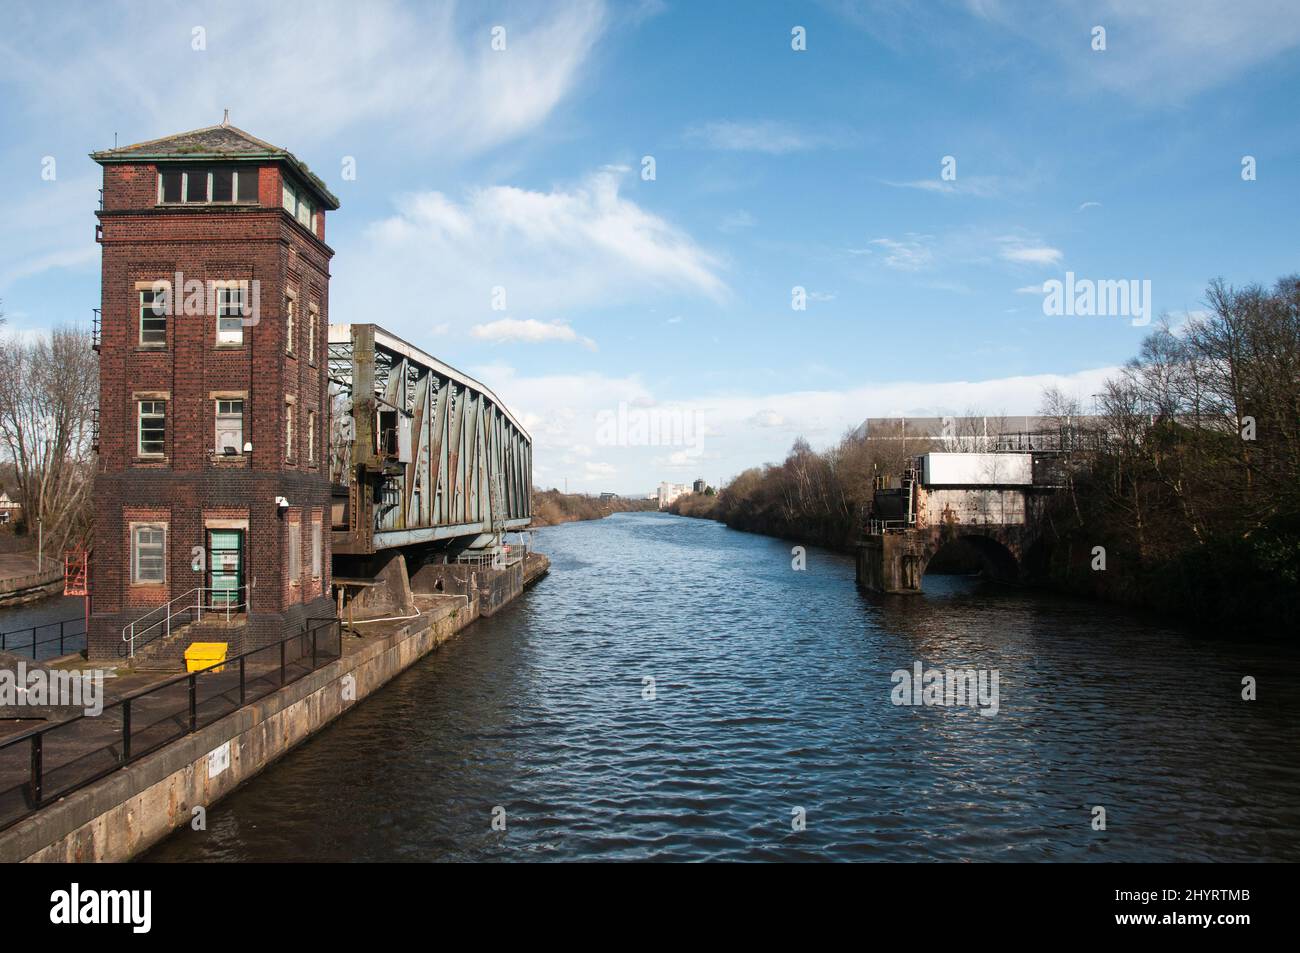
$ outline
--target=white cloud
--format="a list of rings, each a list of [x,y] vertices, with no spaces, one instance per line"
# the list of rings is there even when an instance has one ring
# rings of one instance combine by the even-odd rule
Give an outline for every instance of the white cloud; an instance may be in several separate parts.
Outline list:
[[[896,188],[904,188],[930,192],[945,195],[968,195],[978,197],[992,197],[1000,195],[1005,189],[1005,180],[995,176],[964,176],[954,180],[924,179],[905,181],[896,181],[882,180],[883,184]]]
[[[844,17],[905,56],[921,43],[937,48],[964,75],[974,70],[1003,71],[1008,50],[1025,59],[1025,43],[1044,49],[1060,67],[1055,71],[1076,94],[1093,100],[1100,90],[1110,90],[1132,101],[1153,104],[1176,103],[1239,78],[1300,47],[1300,7],[1290,0],[1161,0],[1106,0],[1090,3],[1029,3],[1018,0],[949,0],[927,4],[900,4],[892,0],[825,0]],[[1091,50],[1091,29],[1103,24],[1107,31],[1107,49],[1102,53]],[[1005,33],[1006,44],[999,45],[997,31]]]
[[[1091,208],[1098,208],[1102,207],[1102,203],[1095,201],[1085,201],[1079,205],[1077,211],[1081,212]]]
[[[538,343],[551,341],[580,343],[592,351],[596,349],[595,342],[589,338],[578,335],[571,326],[559,321],[546,323],[533,319],[522,320],[509,318],[503,318],[498,320],[474,326],[470,331],[474,337],[496,343],[518,342],[523,343]]]
[[[931,265],[934,257],[931,245],[932,237],[923,235],[909,235],[901,240],[882,238],[874,239],[869,243],[885,250],[885,264],[894,269],[908,271],[916,271]]]
[[[686,131],[686,142],[705,148],[727,151],[761,152],[776,155],[813,149],[828,141],[824,136],[806,132],[789,123],[772,120],[743,121],[735,120],[720,120],[695,124]]]
[[[544,316],[567,314],[582,308],[604,307],[656,292],[695,294],[722,302],[730,292],[720,276],[720,261],[677,227],[620,194],[621,170],[604,168],[576,186],[543,192],[502,185],[474,190],[459,202],[437,191],[401,197],[399,212],[366,228],[338,254],[334,311],[363,313],[373,305],[373,288],[386,288],[392,297],[385,322],[397,333],[419,333],[431,316],[467,322],[488,312],[495,287],[504,289],[506,309]],[[515,334],[534,326],[521,322],[501,328]]]
[[[61,124],[108,130],[103,117],[111,117],[129,143],[219,122],[222,107],[230,107],[234,125],[298,149],[345,132],[357,133],[374,122],[388,122],[405,145],[436,149],[439,155],[469,155],[513,139],[535,128],[576,85],[594,44],[606,27],[607,13],[601,0],[574,0],[542,8],[520,3],[486,16],[473,4],[444,3],[435,9],[383,0],[361,4],[340,0],[280,0],[274,3],[223,4],[201,12],[143,4],[96,4],[71,17],[8,17],[0,47],[0,82],[12,85],[34,115],[59,115]],[[148,36],[148,70],[122,51],[138,49],[141,36]],[[507,49],[491,49],[491,27],[506,24]],[[197,24],[205,30],[206,50],[193,50],[191,29]]]
[[[1059,263],[1063,256],[1061,250],[1048,246],[1023,244],[1013,240],[1006,243],[999,252],[1000,257],[1008,261],[1025,264],[1050,265]]]

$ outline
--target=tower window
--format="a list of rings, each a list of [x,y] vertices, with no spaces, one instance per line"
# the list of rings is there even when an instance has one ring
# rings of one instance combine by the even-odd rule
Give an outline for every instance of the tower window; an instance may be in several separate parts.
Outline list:
[[[285,418],[286,422],[285,433],[285,457],[286,461],[292,461],[294,449],[294,407],[293,402],[287,400],[285,404]]]
[[[139,322],[139,342],[141,346],[166,345],[166,293],[152,290],[140,290]]]
[[[142,456],[161,456],[165,451],[165,438],[166,402],[162,400],[140,400],[138,404],[138,453]]]
[[[162,524],[133,524],[131,528],[131,581],[135,584],[165,584],[166,532],[166,523]]]
[[[254,168],[215,167],[210,169],[167,169],[159,172],[159,202],[163,204],[213,204],[252,203],[257,202],[257,188],[258,170]]]
[[[292,295],[286,296],[286,340],[285,349],[287,354],[293,354],[295,351],[295,336],[296,300]]]
[[[241,452],[243,444],[243,419],[244,401],[240,399],[217,399],[216,404],[216,452],[227,455],[234,455]]]
[[[245,289],[241,287],[218,287],[216,291],[217,323],[217,342],[239,344],[243,343],[243,318],[245,311]]]
[[[288,524],[288,569],[289,581],[291,585],[301,584],[301,522],[291,520]]]

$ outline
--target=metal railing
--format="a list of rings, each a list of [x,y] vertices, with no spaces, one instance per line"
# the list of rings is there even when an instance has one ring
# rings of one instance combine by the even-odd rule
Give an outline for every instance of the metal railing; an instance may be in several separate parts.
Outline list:
[[[237,614],[247,608],[247,590],[251,587],[247,585],[235,588],[196,587],[155,608],[122,628],[122,641],[128,645],[128,656],[133,658],[138,643],[143,644],[171,634],[173,628],[193,622],[201,622],[205,607],[210,614],[224,614],[225,621],[229,621],[232,613]],[[223,599],[216,602],[210,601],[205,606],[204,599],[206,593],[218,593],[228,596],[238,596],[238,601]],[[153,622],[146,621],[157,615]]]
[[[102,317],[102,312],[100,308],[92,308],[92,349],[97,352],[101,349]]]
[[[100,715],[77,714],[66,720],[39,727],[0,741],[0,831],[29,816],[47,804],[104,777],[172,743],[305,676],[342,656],[342,629],[339,619],[307,619],[300,633],[125,696],[104,706]]]
[[[80,639],[80,645],[73,648],[85,648],[86,622],[84,615],[70,619],[40,624],[29,627],[0,633],[0,651],[15,652],[30,650],[33,660],[39,658],[38,647],[55,643],[59,645],[58,656],[67,654],[67,641]],[[38,634],[40,629],[53,629],[58,628],[58,635],[41,639]],[[69,627],[81,626],[79,631],[69,631]]]
[[[867,527],[868,535],[883,535],[887,533],[896,533],[903,532],[915,523],[904,519],[883,519],[873,518],[868,520]]]

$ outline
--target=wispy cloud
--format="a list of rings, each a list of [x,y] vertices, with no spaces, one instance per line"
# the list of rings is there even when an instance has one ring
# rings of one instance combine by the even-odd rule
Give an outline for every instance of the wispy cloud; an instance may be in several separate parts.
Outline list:
[[[490,19],[474,5],[444,4],[433,10],[382,0],[361,5],[342,0],[285,0],[270,4],[222,4],[199,13],[147,3],[97,4],[72,17],[8,17],[0,41],[0,81],[36,115],[58,115],[62,124],[107,130],[102,118],[110,115],[128,143],[195,127],[197,117],[219,122],[223,105],[230,107],[236,125],[300,148],[351,130],[362,144],[363,131],[377,122],[393,122],[404,148],[436,149],[439,155],[471,155],[534,130],[578,83],[582,69],[609,20],[602,0],[572,0],[543,8],[517,4],[508,18]],[[138,47],[140,36],[149,36],[147,71],[121,53]],[[491,28],[496,23],[507,24],[506,49],[493,50]],[[202,29],[202,49],[195,49],[195,29]],[[159,83],[159,76],[183,77],[183,81]]]
[[[968,176],[954,180],[930,179],[922,179],[907,181],[881,180],[883,184],[896,188],[912,189],[949,196],[966,195],[983,198],[1000,196],[1006,189],[1005,179],[994,176]]]
[[[885,264],[891,268],[906,271],[918,271],[931,265],[934,259],[931,236],[921,235],[909,235],[902,239],[879,238],[871,240],[869,244],[882,250]]]
[[[1023,264],[1040,265],[1053,265],[1059,263],[1063,257],[1063,252],[1059,249],[1045,245],[1027,244],[1018,239],[1010,238],[1004,240],[998,256],[1007,261]]]
[[[803,130],[787,122],[771,120],[719,120],[692,125],[686,132],[686,141],[693,145],[716,150],[758,152],[773,154],[783,154],[816,148],[830,141],[824,136]]]
[[[569,325],[560,321],[546,323],[533,319],[521,319],[505,318],[475,326],[470,330],[474,337],[496,343],[521,343],[564,342],[579,343],[591,350],[596,350],[596,344],[592,339],[580,335]]]

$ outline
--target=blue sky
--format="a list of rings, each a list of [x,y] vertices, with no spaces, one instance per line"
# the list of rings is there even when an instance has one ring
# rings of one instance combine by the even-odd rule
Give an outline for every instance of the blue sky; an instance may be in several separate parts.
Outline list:
[[[330,319],[377,322],[493,386],[535,435],[535,482],[578,490],[646,491],[661,480],[725,479],[747,466],[780,458],[798,434],[822,446],[868,415],[1033,412],[1043,385],[1055,383],[1087,400],[1110,369],[1134,354],[1145,330],[1123,317],[1045,316],[1041,283],[1071,271],[1082,278],[1150,280],[1154,309],[1178,322],[1201,307],[1209,279],[1268,282],[1300,267],[1300,140],[1295,91],[1300,88],[1300,6],[1283,2],[1018,3],[987,1],[917,3],[572,2],[560,3],[87,4],[76,17],[6,1],[0,59],[0,294],[11,334],[85,321],[99,302],[98,246],[92,241],[98,172],[88,152],[216,123],[228,106],[233,124],[298,153],[343,201],[326,225],[335,256]],[[656,447],[601,427],[620,410],[686,426],[684,438]],[[1258,178],[1242,180],[1242,156],[1254,156]],[[807,310],[791,309],[793,288],[806,289]],[[804,27],[807,50],[791,49],[793,27]],[[956,179],[940,178],[943,156],[955,158]],[[505,27],[505,50],[491,49],[494,26]],[[1105,27],[1106,50],[1093,50],[1093,27]],[[340,176],[346,156],[356,158],[356,180]],[[45,156],[57,160],[54,181],[41,178]],[[644,156],[654,157],[655,179],[642,177]],[[492,308],[496,287],[505,289],[505,311]]]

